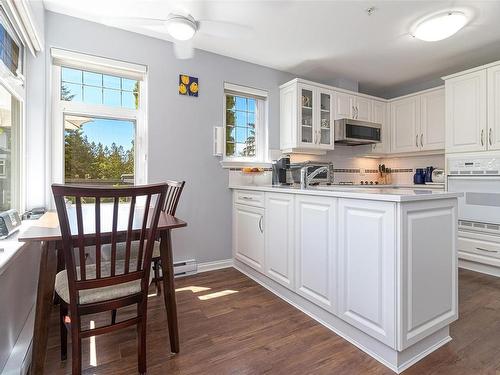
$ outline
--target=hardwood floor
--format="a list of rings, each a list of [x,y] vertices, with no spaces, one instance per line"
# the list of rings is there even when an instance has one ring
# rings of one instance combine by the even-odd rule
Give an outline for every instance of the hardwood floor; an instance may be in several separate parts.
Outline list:
[[[163,297],[149,297],[147,350],[148,374],[355,374],[394,374],[363,352],[234,269],[230,268],[201,274],[176,280],[181,352],[173,357],[170,353]],[[431,374],[500,374],[500,279],[461,269],[459,273],[460,317],[451,327],[452,341],[413,366],[403,373],[412,375]],[[137,374],[137,348],[135,327],[83,341],[83,365],[85,374]],[[58,309],[54,309],[51,318],[46,368],[46,374],[71,374],[70,350],[67,361],[61,363],[59,355]],[[87,325],[92,321],[98,326],[110,319],[109,314],[101,314],[84,319]],[[118,320],[132,316],[136,309],[129,308],[118,311]]]

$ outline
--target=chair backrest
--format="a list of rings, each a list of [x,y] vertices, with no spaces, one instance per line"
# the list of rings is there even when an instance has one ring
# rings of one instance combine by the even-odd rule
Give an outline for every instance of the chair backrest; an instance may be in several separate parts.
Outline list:
[[[163,211],[168,214],[174,216],[175,214],[180,197],[186,181],[166,181],[167,186],[168,185],[166,197],[165,204],[163,208]]]
[[[166,199],[167,184],[161,184],[125,187],[96,187],[53,184],[52,188],[58,215],[62,239],[62,245],[66,266],[71,303],[79,304],[79,290],[111,286],[132,281],[141,280],[141,291],[147,293],[151,260],[159,219]],[[111,260],[105,263],[101,261],[101,244],[111,243]],[[86,266],[85,246],[95,246],[95,264]],[[125,259],[117,260],[116,249],[117,242],[125,242]],[[137,259],[131,259],[132,240],[138,246]],[[79,268],[75,256],[79,256]]]

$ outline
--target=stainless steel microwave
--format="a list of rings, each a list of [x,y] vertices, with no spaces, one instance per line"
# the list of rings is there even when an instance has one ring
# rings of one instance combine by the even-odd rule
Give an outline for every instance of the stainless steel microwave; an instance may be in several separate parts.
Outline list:
[[[344,118],[346,119],[340,119],[335,121],[334,126],[335,142],[350,145],[357,145],[378,143],[381,142],[381,124],[364,121]]]

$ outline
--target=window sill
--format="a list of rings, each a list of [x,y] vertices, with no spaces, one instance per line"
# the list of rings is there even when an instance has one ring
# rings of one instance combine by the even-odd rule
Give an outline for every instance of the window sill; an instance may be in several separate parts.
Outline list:
[[[224,160],[220,161],[220,163],[223,169],[240,168],[249,167],[264,168],[269,168],[273,165],[272,164],[271,162],[267,162],[247,161],[238,161]]]

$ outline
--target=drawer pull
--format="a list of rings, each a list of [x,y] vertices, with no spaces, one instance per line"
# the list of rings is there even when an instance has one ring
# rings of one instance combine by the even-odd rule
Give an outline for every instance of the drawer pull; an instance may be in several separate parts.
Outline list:
[[[476,250],[482,251],[490,253],[498,253],[498,251],[496,250],[491,250],[478,247],[476,247]]]
[[[240,197],[245,200],[254,200],[253,197],[244,196]]]

